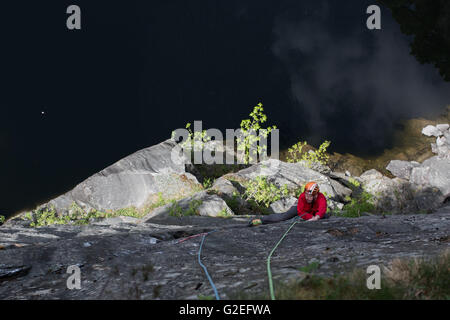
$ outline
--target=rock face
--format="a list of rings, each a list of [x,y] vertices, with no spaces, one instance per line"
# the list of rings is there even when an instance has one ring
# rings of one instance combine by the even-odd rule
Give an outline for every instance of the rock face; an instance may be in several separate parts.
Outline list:
[[[316,181],[320,188],[321,192],[325,192],[330,199],[337,201],[342,201],[345,196],[352,193],[351,191],[325,175],[311,169],[299,163],[288,163],[273,159],[268,159],[245,169],[243,169],[235,173],[224,175],[228,179],[234,179],[238,181],[245,181],[253,179],[259,176],[267,177],[268,181],[280,187],[286,185],[288,189],[293,190],[305,185],[308,181]]]
[[[439,189],[442,194],[444,199],[450,197],[450,160],[443,158],[443,159],[436,156],[424,161],[420,167],[416,167],[412,170],[410,182],[414,184],[425,186],[431,186]]]
[[[133,206],[139,209],[157,200],[159,191],[167,199],[187,196],[201,189],[201,185],[193,175],[185,171],[186,158],[180,153],[171,153],[176,144],[170,139],[156,145],[139,151],[117,162],[82,182],[72,190],[50,201],[46,206],[53,205],[58,213],[67,211],[73,202],[87,211],[91,209],[102,210],[115,210]]]
[[[222,299],[236,298],[236,293],[263,293],[268,291],[266,264],[267,255],[290,225],[292,221],[250,228],[243,227],[248,219],[236,217],[228,219],[195,216],[181,218],[159,215],[145,221],[129,218],[108,219],[86,226],[58,225],[34,229],[26,227],[21,220],[10,220],[0,228],[0,299],[197,299],[199,295],[213,296],[213,291],[197,259],[201,237],[196,237],[182,241],[186,237],[216,230],[205,238],[201,255],[202,261],[207,267]],[[328,276],[347,272],[357,267],[365,270],[370,265],[387,265],[392,259],[420,256],[434,256],[449,247],[450,217],[450,206],[432,214],[381,216],[367,216],[353,219],[333,217],[315,222],[301,222],[294,226],[272,257],[271,270],[275,281],[287,281],[291,279],[300,279],[306,275],[299,269],[308,265],[313,260],[320,264],[315,274]],[[81,273],[81,290],[67,290],[68,266],[79,266]],[[314,239],[313,243],[299,246],[306,239]]]
[[[450,225],[450,207],[443,207],[433,214],[420,214],[418,210],[439,207],[450,192],[450,167],[448,154],[444,153],[448,126],[438,126],[424,131],[438,134],[436,146],[438,154],[420,164],[393,160],[388,167],[397,178],[391,179],[374,170],[365,171],[359,178],[332,171],[323,166],[316,166],[311,169],[300,163],[287,163],[272,159],[266,160],[234,173],[227,174],[216,180],[210,189],[204,190],[193,175],[184,170],[189,163],[180,152],[172,152],[177,146],[171,139],[134,153],[89,178],[67,193],[49,202],[62,214],[74,203],[85,209],[112,210],[133,206],[140,209],[161,196],[174,201],[150,212],[144,218],[118,217],[99,220],[94,218],[87,226],[64,225],[30,228],[30,221],[17,217],[0,226],[0,299],[193,299],[214,294],[197,259],[201,237],[206,232],[211,232],[205,239],[202,256],[222,298],[235,298],[237,293],[260,293],[267,290],[266,259],[269,252],[293,221],[248,228],[247,221],[252,215],[244,217],[237,215],[249,212],[241,209],[248,204],[243,197],[246,182],[262,176],[280,188],[284,186],[296,191],[308,181],[315,180],[326,195],[330,209],[341,209],[350,196],[365,191],[372,194],[378,207],[384,210],[400,211],[411,214],[386,216],[366,215],[353,219],[338,217],[332,214],[330,218],[297,224],[272,257],[272,273],[275,280],[285,281],[302,278],[305,274],[299,270],[313,260],[320,262],[317,274],[330,276],[336,273],[347,272],[354,267],[366,269],[369,265],[386,263],[395,258],[437,254],[448,248]],[[81,290],[67,290],[68,266],[78,266],[81,271]],[[286,197],[270,204],[269,211],[277,213],[286,211],[297,203],[296,197]],[[308,245],[298,246],[306,239],[315,239]]]
[[[413,161],[392,160],[385,169],[389,170],[394,176],[407,180],[409,180],[411,176],[411,172],[413,168],[421,166],[420,165],[420,163]]]
[[[220,216],[221,214],[225,216],[230,216],[234,215],[233,211],[228,206],[224,200],[218,196],[213,194],[209,194],[205,191],[201,191],[191,196],[160,207],[148,214],[144,219],[144,221],[159,216],[173,216],[194,215],[214,217]]]
[[[422,129],[422,133],[428,136],[436,136],[436,143],[431,143],[432,152],[438,155],[425,160],[422,163],[392,160],[386,168],[397,177],[408,180],[412,184],[415,189],[439,189],[439,194],[434,201],[441,203],[450,197],[450,130],[448,124],[440,124],[436,126],[429,125]]]

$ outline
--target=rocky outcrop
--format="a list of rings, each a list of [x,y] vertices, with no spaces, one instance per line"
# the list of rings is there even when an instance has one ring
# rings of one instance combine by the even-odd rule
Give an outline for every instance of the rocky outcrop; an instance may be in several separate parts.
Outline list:
[[[173,200],[147,213],[143,218],[119,217],[105,219],[93,218],[84,227],[71,224],[31,228],[30,221],[17,217],[0,226],[0,299],[196,299],[201,295],[213,295],[197,256],[201,239],[199,235],[212,231],[205,239],[202,256],[222,298],[235,298],[237,293],[260,293],[267,289],[266,264],[267,255],[292,221],[251,228],[247,227],[248,219],[256,215],[238,216],[250,211],[240,210],[248,204],[244,198],[246,182],[262,176],[280,188],[286,185],[290,191],[297,192],[308,181],[315,180],[327,197],[331,217],[313,222],[302,221],[296,225],[274,254],[272,261],[272,273],[276,281],[298,280],[306,275],[299,269],[314,261],[319,263],[318,274],[328,276],[375,264],[382,265],[395,258],[438,254],[448,247],[450,226],[450,207],[443,207],[433,214],[423,214],[425,209],[434,209],[442,205],[448,188],[450,168],[442,148],[437,150],[438,155],[420,164],[394,160],[388,167],[398,178],[390,179],[376,170],[368,170],[356,178],[347,173],[333,172],[324,166],[309,167],[302,163],[288,163],[272,159],[266,160],[234,173],[224,175],[216,180],[210,189],[204,191],[196,178],[184,169],[190,164],[180,152],[173,152],[176,145],[171,139],[154,146],[138,151],[87,179],[72,190],[50,202],[61,214],[74,202],[84,209],[113,210],[132,206],[142,208],[161,197]],[[331,211],[341,209],[350,197],[358,196],[364,191],[371,194],[380,212],[399,211],[410,215],[374,215],[361,213],[361,217],[353,219],[339,217]],[[81,270],[81,290],[67,290],[68,266],[78,266]],[[284,212],[297,204],[297,197],[288,196],[270,204],[269,212]],[[426,131],[432,133],[445,131],[445,125]],[[315,240],[303,246],[306,239]]]
[[[424,161],[420,167],[413,168],[411,175],[410,182],[416,185],[421,186],[430,186],[439,189],[442,194],[442,201],[450,197],[450,160],[436,156],[431,158]]]
[[[362,181],[361,186],[363,190],[371,195],[371,201],[376,207],[378,212],[384,212],[407,213],[417,211],[424,211],[435,210],[441,206],[444,200],[441,192],[436,188],[419,186],[401,178],[397,178],[391,179],[383,175],[376,170],[372,169],[362,174],[360,178]]]
[[[325,192],[328,198],[337,201],[342,201],[347,195],[351,194],[351,191],[325,175],[311,169],[300,163],[288,163],[273,159],[269,159],[256,164],[248,168],[243,169],[235,173],[225,175],[224,178],[243,182],[254,179],[257,177],[266,177],[269,183],[270,182],[282,188],[285,184],[289,190],[295,190],[303,186],[310,181],[316,181],[320,188],[321,192]]]
[[[450,130],[448,124],[440,124],[435,126],[429,125],[422,129],[424,135],[436,137],[436,143],[431,143],[432,152],[438,155],[422,161],[422,163],[392,160],[386,168],[397,177],[408,180],[414,189],[421,190],[426,190],[437,189],[436,198],[432,201],[441,203],[450,197]]]
[[[244,226],[248,218],[235,217],[226,219],[196,216],[179,218],[159,215],[145,221],[131,218],[105,219],[86,226],[60,225],[38,228],[29,228],[19,219],[7,221],[0,229],[0,299],[197,299],[200,295],[213,297],[213,292],[203,270],[198,263],[198,254],[201,237],[185,238],[205,232],[216,230],[205,238],[201,255],[202,261],[207,267],[222,299],[232,299],[239,293],[262,293],[268,290],[266,263],[267,255],[292,221],[249,228]],[[348,272],[354,268],[365,270],[370,265],[387,265],[392,259],[422,256],[434,256],[448,248],[450,227],[450,206],[432,214],[401,215],[389,216],[366,216],[353,219],[334,217],[313,222],[301,222],[294,226],[272,257],[271,268],[275,283],[302,279],[306,274],[299,269],[315,261],[319,264],[315,274],[326,276]],[[68,290],[67,283],[69,266],[79,266],[81,273],[81,289]],[[313,238],[313,243],[304,241]]]
[[[223,216],[230,216],[234,215],[233,211],[228,206],[224,200],[215,194],[209,194],[206,190],[193,195],[160,207],[152,211],[144,219],[144,221],[158,217],[165,217],[170,216],[179,217],[189,215],[193,215],[215,217],[222,215]]]
[[[185,171],[186,159],[182,153],[172,152],[177,144],[169,139],[157,145],[141,150],[126,157],[85,180],[70,191],[52,200],[43,206],[54,206],[58,213],[63,213],[69,210],[70,206],[75,203],[80,207],[87,211],[94,209],[102,211],[115,210],[130,207],[142,208],[158,200],[158,193],[162,194],[166,199],[186,197],[202,188],[195,176]]]
[[[386,169],[388,170],[395,176],[402,179],[409,180],[411,176],[411,172],[413,168],[421,166],[420,165],[420,163],[415,161],[391,160]]]

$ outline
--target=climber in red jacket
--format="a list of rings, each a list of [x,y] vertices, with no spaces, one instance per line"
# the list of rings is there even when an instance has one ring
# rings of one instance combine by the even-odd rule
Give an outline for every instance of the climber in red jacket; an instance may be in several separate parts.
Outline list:
[[[265,224],[278,222],[290,219],[298,215],[304,220],[315,221],[325,217],[325,214],[327,210],[327,202],[325,197],[319,190],[319,185],[313,181],[306,184],[304,192],[299,197],[297,206],[292,206],[287,212],[273,214],[256,219],[254,219],[249,222],[249,226],[255,226],[261,224]]]
[[[297,214],[305,220],[309,220],[314,221],[319,219],[324,218],[325,214],[327,210],[327,202],[325,196],[319,192],[319,187],[317,183],[313,182],[309,182],[305,187],[305,191],[299,197],[297,208]]]

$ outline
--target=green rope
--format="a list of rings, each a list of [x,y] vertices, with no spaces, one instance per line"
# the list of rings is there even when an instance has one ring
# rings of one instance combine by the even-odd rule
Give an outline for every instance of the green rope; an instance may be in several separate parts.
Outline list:
[[[287,231],[283,235],[275,246],[270,253],[267,259],[267,269],[269,284],[271,299],[275,301],[275,297],[273,285],[272,275],[270,267],[270,260],[272,255],[276,249],[286,236],[295,224],[299,222],[299,219],[295,220],[297,221],[294,221]]]

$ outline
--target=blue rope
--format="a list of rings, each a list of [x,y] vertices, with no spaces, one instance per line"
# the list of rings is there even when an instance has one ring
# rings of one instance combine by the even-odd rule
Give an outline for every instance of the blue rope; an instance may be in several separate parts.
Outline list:
[[[202,239],[198,253],[198,261],[200,265],[204,270],[207,277],[214,291],[214,292],[216,299],[216,300],[220,300],[217,289],[208,272],[206,267],[201,261],[201,253],[203,244],[206,236],[211,233],[215,232],[217,230],[215,230],[203,235]]]

